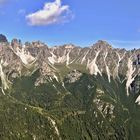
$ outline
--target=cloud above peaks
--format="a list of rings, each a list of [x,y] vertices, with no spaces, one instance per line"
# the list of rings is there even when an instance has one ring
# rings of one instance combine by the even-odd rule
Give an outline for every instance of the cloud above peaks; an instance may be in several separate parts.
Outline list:
[[[27,20],[29,25],[36,26],[49,25],[53,24],[64,23],[70,20],[73,16],[71,11],[70,10],[68,5],[62,5],[61,0],[56,0],[53,2],[49,2],[45,3],[43,9],[41,9],[33,13],[28,14],[26,17]]]

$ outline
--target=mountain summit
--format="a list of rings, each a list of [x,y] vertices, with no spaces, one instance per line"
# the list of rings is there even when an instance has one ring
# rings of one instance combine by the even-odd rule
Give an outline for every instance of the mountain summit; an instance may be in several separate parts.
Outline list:
[[[5,35],[1,34],[0,35],[0,42],[8,42],[8,41]]]

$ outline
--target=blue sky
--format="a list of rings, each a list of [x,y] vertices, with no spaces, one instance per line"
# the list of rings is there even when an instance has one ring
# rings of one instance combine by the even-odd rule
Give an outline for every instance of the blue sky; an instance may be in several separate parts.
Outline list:
[[[39,0],[35,1],[31,0],[0,0],[0,33],[6,34],[9,40],[13,38],[19,38],[23,41],[27,41],[40,40],[48,44],[49,46],[71,43],[82,46],[88,46],[94,43],[98,40],[105,40],[112,44],[116,47],[127,48],[127,49],[134,48],[140,48],[140,1],[138,0],[91,0]]]

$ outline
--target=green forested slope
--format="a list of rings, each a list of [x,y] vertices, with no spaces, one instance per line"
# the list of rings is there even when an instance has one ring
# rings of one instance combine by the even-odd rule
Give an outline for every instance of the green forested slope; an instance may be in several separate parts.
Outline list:
[[[14,79],[10,90],[6,91],[6,95],[0,94],[0,140],[140,140],[140,134],[139,132],[140,128],[140,108],[135,102],[138,95],[131,94],[129,97],[126,96],[125,83],[121,83],[112,79],[110,84],[107,80],[106,75],[100,76],[92,76],[88,74],[84,73],[79,79],[73,83],[69,83],[65,77],[63,81],[64,85],[60,82],[55,79],[49,80],[49,77],[46,76],[47,82],[38,86],[34,86],[36,80],[39,76],[39,71],[37,71],[30,76],[23,76],[19,78]]]

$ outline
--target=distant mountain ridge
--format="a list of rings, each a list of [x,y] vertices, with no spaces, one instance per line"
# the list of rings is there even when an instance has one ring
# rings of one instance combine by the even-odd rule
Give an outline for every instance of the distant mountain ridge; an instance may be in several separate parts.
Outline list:
[[[92,45],[94,46],[84,48],[73,46],[75,45],[70,44],[62,46],[58,46],[50,48],[45,44],[38,41],[30,43],[28,42],[24,44],[26,45],[22,45],[20,40],[16,39],[13,39],[11,43],[12,44],[5,44],[1,45],[1,49],[0,56],[2,60],[3,60],[5,65],[10,66],[11,70],[17,71],[18,74],[21,73],[22,68],[25,67],[35,66],[39,68],[43,71],[45,75],[52,73],[57,72],[56,64],[57,65],[64,65],[69,68],[73,65],[77,65],[77,67],[83,67],[84,71],[86,71],[92,75],[98,75],[96,74],[102,75],[103,73],[107,75],[109,82],[111,77],[115,79],[117,79],[121,82],[122,82],[127,79],[126,87],[128,92],[130,85],[134,80],[134,79],[140,72],[138,68],[136,68],[136,65],[132,65],[134,61],[140,61],[137,57],[140,53],[140,49],[128,51],[124,49],[116,49],[111,46],[111,45],[104,41],[100,40],[95,44]],[[121,76],[123,76],[123,79],[121,79]]]

